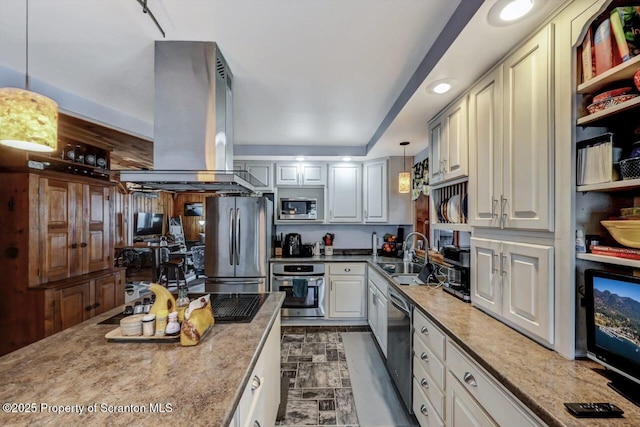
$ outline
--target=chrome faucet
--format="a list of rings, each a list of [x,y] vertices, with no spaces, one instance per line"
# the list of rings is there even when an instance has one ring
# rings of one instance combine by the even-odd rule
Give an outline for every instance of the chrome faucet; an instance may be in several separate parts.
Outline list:
[[[424,239],[425,243],[425,265],[428,261],[428,257],[427,255],[429,247],[428,238],[423,234],[419,232],[410,232],[406,237],[402,247],[404,252],[403,257],[403,262],[412,262],[413,258],[415,254],[414,248],[412,243],[410,249],[407,248],[407,245],[411,236],[417,235],[420,236]]]

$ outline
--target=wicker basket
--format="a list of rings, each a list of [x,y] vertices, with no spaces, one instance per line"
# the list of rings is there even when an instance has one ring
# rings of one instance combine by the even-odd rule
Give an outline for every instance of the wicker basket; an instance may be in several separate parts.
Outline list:
[[[640,157],[633,157],[635,158],[624,159],[619,162],[622,176],[623,180],[635,179],[640,178]]]

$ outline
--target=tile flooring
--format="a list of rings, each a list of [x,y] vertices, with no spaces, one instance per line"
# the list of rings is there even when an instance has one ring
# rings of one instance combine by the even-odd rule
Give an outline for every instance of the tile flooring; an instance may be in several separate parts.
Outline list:
[[[367,326],[357,327],[304,327],[282,326],[281,367],[282,375],[289,378],[288,400],[285,418],[276,425],[282,426],[359,426],[343,344],[340,332],[370,331]]]

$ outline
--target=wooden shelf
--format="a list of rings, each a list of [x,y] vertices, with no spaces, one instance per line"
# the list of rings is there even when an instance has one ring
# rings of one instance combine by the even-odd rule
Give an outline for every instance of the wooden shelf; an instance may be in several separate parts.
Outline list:
[[[632,79],[634,73],[640,66],[640,54],[623,63],[595,77],[587,82],[580,84],[577,88],[577,93],[582,94],[594,94],[599,92],[603,89],[617,81],[628,79]]]
[[[441,230],[462,231],[471,232],[472,230],[471,226],[469,224],[457,223],[436,223],[432,224],[433,229]]]
[[[576,191],[580,192],[599,191],[604,192],[623,191],[627,191],[635,189],[640,187],[640,179],[633,179],[629,180],[623,180],[611,182],[594,184],[585,185],[581,185],[576,187]]]
[[[640,96],[638,96],[620,104],[611,107],[606,109],[577,119],[577,124],[582,126],[583,125],[592,124],[610,117],[616,114],[638,107],[640,104]]]
[[[640,260],[637,260],[625,258],[598,255],[587,253],[579,253],[575,255],[577,259],[604,263],[624,266],[636,268],[640,268]]]

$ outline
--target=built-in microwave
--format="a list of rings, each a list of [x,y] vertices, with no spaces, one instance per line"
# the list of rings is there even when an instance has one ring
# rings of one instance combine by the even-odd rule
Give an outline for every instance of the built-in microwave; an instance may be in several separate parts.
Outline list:
[[[313,198],[280,198],[279,203],[279,220],[317,220],[317,199]]]

